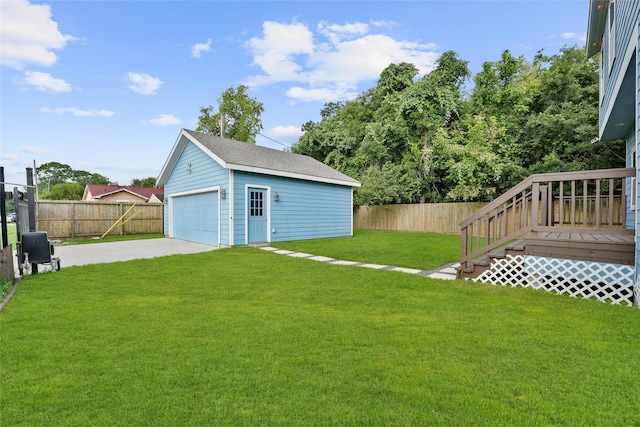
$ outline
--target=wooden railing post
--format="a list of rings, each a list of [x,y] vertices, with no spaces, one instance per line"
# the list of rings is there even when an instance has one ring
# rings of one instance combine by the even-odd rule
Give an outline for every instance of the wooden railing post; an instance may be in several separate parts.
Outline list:
[[[532,187],[531,197],[532,201],[531,223],[534,227],[539,225],[539,214],[540,188],[540,184],[537,182],[535,182]]]
[[[548,195],[548,185],[544,185],[540,188],[541,208],[541,226],[547,226],[549,217],[548,210],[549,212]]]

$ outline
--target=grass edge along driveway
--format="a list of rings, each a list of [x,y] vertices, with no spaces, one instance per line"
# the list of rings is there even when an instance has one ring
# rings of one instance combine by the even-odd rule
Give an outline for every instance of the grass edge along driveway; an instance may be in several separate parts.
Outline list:
[[[640,311],[540,292],[459,282],[440,281],[407,274],[333,265],[277,255],[253,248],[231,248],[201,254],[62,269],[59,273],[25,277],[16,296],[0,315],[2,375],[0,381],[1,425],[448,425],[632,425],[640,423],[640,385],[635,374],[640,370]]]

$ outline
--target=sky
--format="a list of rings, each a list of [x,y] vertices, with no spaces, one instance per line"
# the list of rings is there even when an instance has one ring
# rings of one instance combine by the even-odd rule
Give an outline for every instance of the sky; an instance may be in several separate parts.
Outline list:
[[[26,184],[25,168],[53,161],[105,176],[120,185],[129,185],[134,178],[157,177],[182,128],[195,130],[201,107],[213,106],[217,112],[217,100],[227,88],[248,85],[248,95],[263,104],[262,128],[256,144],[283,150],[299,140],[303,123],[320,120],[320,111],[327,102],[349,100],[375,85],[382,70],[391,63],[410,62],[417,66],[422,76],[430,72],[441,53],[452,50],[468,63],[473,76],[480,71],[485,61],[497,61],[504,50],[531,60],[540,49],[547,54],[557,54],[563,46],[585,45],[589,0],[523,1],[442,0],[438,1],[126,1],[0,0],[0,163],[5,169],[5,181],[14,184]]]

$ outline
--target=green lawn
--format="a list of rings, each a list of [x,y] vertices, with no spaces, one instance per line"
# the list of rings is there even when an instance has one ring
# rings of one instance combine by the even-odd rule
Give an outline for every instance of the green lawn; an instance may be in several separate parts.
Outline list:
[[[279,255],[253,248],[230,248],[199,254],[102,265],[63,268],[60,272],[24,277],[13,300],[0,313],[2,372],[0,376],[0,426],[54,425],[58,426],[307,425],[401,426],[416,425],[615,425],[640,425],[640,310],[528,290],[430,279],[402,273],[334,265]]]
[[[7,226],[7,230],[8,244],[13,246],[14,250],[17,237],[16,234],[16,224],[14,223],[8,223]],[[0,234],[0,247],[4,247],[5,246],[3,242],[1,232]]]
[[[460,261],[461,236],[431,233],[413,233],[366,230],[355,230],[353,237],[346,237],[275,243],[270,244],[274,247],[325,256],[343,260],[355,261],[426,270],[430,270],[452,262]]]

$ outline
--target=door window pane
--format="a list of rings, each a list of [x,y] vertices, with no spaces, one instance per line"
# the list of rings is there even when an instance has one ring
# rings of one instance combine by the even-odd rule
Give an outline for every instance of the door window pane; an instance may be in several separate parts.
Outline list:
[[[264,193],[261,191],[250,191],[250,216],[255,217],[259,217],[263,216],[263,199]]]

